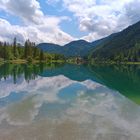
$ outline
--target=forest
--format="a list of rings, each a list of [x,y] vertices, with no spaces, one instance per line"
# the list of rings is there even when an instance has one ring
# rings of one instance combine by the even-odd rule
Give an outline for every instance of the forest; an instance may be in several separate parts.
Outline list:
[[[60,61],[64,61],[65,59],[66,58],[62,55],[58,54],[52,54],[44,52],[41,49],[37,48],[37,47],[35,43],[30,41],[29,39],[25,41],[26,42],[22,45],[19,43],[17,43],[17,39],[15,38],[14,37],[13,43],[4,42],[0,42],[0,62],[16,62],[14,61],[19,62],[45,62]]]
[[[94,47],[89,56],[89,59],[93,61],[91,62],[111,62],[111,61],[115,63],[117,62],[118,63],[140,63],[140,21],[132,25],[125,29],[120,32],[113,34],[104,39],[98,46]]]
[[[118,46],[118,50],[111,48],[103,48],[103,49],[98,51],[98,50],[93,53],[90,53],[93,55],[89,55],[89,61],[92,61],[92,63],[96,63],[95,62],[99,63],[100,62],[105,63],[112,62],[117,63],[121,63],[130,62],[128,63],[135,62],[140,62],[140,43],[137,42],[133,47],[128,48],[124,48],[120,49]]]

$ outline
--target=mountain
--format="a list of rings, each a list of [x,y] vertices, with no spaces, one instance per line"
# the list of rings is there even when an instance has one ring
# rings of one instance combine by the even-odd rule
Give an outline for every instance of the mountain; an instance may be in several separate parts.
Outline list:
[[[94,44],[96,43],[96,47],[92,49],[90,54],[89,57],[91,59],[104,61],[108,60],[123,61],[140,61],[140,21],[135,24],[130,26],[122,31],[111,35],[97,42],[99,43],[93,42]]]
[[[95,47],[91,49],[95,49],[99,46],[100,46],[106,42],[110,40],[115,36],[118,34],[116,33],[114,33],[106,37],[100,39],[92,42],[92,46],[93,46]]]
[[[57,45],[58,44],[48,43],[42,43],[36,46],[45,52],[58,54],[62,54],[67,57],[72,57],[79,56],[83,57],[88,55],[90,53],[91,49],[96,49],[97,47],[98,46],[103,43],[107,41],[112,38],[115,34],[113,34],[109,36],[95,41],[90,43],[91,42],[88,42],[84,40],[79,40],[73,41],[63,46]]]
[[[36,46],[45,52],[53,53],[57,53],[61,54],[63,51],[63,49],[62,51],[63,47],[59,45],[51,43],[42,43]]]
[[[95,41],[90,43],[84,40],[79,40],[73,41],[63,46],[57,45],[58,44],[46,43],[42,43],[37,46],[39,48],[46,52],[51,53],[62,54],[67,57],[70,57],[79,56],[83,57],[88,55],[90,59],[102,61],[114,60],[115,61],[140,61],[140,22],[135,23],[137,24],[132,25],[120,32],[112,34],[111,35],[101,39]]]
[[[46,52],[51,53],[62,54],[67,57],[74,56],[80,56],[82,57],[88,55],[89,51],[93,45],[93,44],[84,40],[76,40],[78,41],[73,41],[63,46],[58,45],[50,43],[42,43],[37,46],[39,48]]]
[[[65,45],[64,44],[64,49],[66,56],[84,56],[88,55],[89,51],[93,45],[91,43],[84,40],[76,40],[78,41],[73,41]]]

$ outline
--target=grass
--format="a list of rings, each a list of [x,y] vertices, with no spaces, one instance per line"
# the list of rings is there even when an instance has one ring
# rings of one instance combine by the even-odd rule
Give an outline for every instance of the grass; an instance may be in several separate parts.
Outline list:
[[[0,60],[0,65],[3,65],[4,63],[5,62],[1,62]]]
[[[123,62],[109,61],[102,61],[94,62],[96,61],[92,62],[89,62],[89,64],[93,65],[100,64],[104,64],[111,65],[115,64],[120,65],[140,65],[140,62]]]
[[[10,60],[6,61],[6,63],[19,64],[23,64],[27,63],[27,61],[22,59],[18,59],[16,60]]]
[[[42,63],[66,63],[64,62],[71,64],[79,64],[75,61],[73,61],[69,59],[67,60],[53,60],[45,61],[47,60],[42,61],[38,60],[33,60],[30,62],[24,59],[17,59],[13,60],[9,60],[3,61],[5,60],[0,60],[0,65],[1,65],[5,63],[20,64],[24,64],[29,63],[36,64],[41,62]],[[101,61],[103,62],[93,62],[89,63],[91,62],[86,62],[92,65],[101,64],[111,65],[115,64],[124,65],[140,65],[140,62],[122,62],[108,61],[103,61],[105,62]]]
[[[30,62],[24,59],[17,59],[13,60],[7,60],[3,61],[5,60],[0,61],[0,65],[4,64],[5,63],[18,64],[24,64],[29,63],[36,64],[41,62],[42,63],[65,63],[65,60],[48,60],[50,61],[42,60],[44,61],[36,60],[31,60]]]
[[[124,64],[133,65],[140,65],[140,62],[127,62]]]

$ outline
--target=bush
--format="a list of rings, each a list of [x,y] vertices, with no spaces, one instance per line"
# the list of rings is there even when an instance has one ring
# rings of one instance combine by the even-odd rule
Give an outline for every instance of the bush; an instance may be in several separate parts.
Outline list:
[[[5,60],[2,58],[0,58],[0,62],[3,61]]]
[[[33,61],[32,57],[29,56],[27,59],[28,63],[32,63]]]

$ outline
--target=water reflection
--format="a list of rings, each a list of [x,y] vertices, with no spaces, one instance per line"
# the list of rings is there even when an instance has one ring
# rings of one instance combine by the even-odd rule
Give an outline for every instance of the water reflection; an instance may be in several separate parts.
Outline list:
[[[90,79],[97,82],[102,84],[114,90],[118,90],[121,94],[134,101],[135,103],[140,104],[140,66],[138,65],[121,65],[103,66],[99,65],[93,66],[75,65],[71,65],[65,64],[67,65],[54,63],[52,64],[38,64],[32,65],[34,64],[27,65],[23,64],[21,65],[17,65],[7,64],[0,66],[0,78],[1,80],[0,84],[1,86],[6,88],[5,83],[9,82],[10,83],[13,81],[14,84],[20,83],[25,79],[29,84],[30,80],[35,80],[38,76],[45,77],[50,77],[59,75],[63,75],[74,81],[84,81],[88,79]]]
[[[65,66],[52,70],[44,70],[42,74],[41,72],[41,76],[46,77],[57,75],[61,74],[66,76],[73,80],[78,81],[84,81],[88,79],[90,79],[97,82],[102,84],[114,90],[116,90],[120,92],[121,94],[134,101],[135,103],[140,104],[140,66],[138,65],[121,65],[103,66],[99,65],[93,66],[86,66],[80,65],[82,66],[70,65],[63,65]]]
[[[95,66],[89,67],[91,72],[92,72],[92,75],[94,75],[99,83],[101,83],[112,89],[119,91],[122,94],[128,98],[132,100],[138,104],[140,104],[140,66],[138,65],[123,65],[117,66],[119,65],[107,66],[97,66],[99,65]]]
[[[46,69],[55,69],[57,66],[57,68],[63,65],[63,64],[54,63],[46,64],[42,63],[36,64],[12,64],[6,63],[8,64],[1,65],[0,68],[0,80],[4,80],[3,79],[5,80],[9,78],[11,76],[13,79],[13,83],[15,83],[16,85],[17,81],[18,80],[22,77],[24,77],[24,78],[28,83],[31,80],[33,80],[38,77],[39,74],[44,73],[42,72]]]
[[[140,126],[140,107],[117,91],[126,90],[126,86],[121,89],[121,81],[119,87],[118,83],[118,77],[124,78],[124,83],[131,82],[131,86],[134,82],[138,87],[139,77],[135,78],[128,68],[126,74],[126,68],[121,69],[115,66],[111,67],[103,66],[96,66],[92,67],[71,65],[56,66],[49,66],[43,65],[40,71],[40,66],[30,66],[30,71],[34,72],[26,72],[23,70],[29,70],[24,67],[29,67],[24,65],[15,66],[3,66],[6,67],[10,67],[10,71],[7,68],[7,72],[2,75],[3,71],[1,72],[0,91],[0,139],[13,140],[20,140],[24,139],[29,140],[91,140],[113,140],[111,139],[120,140],[139,140],[140,136],[139,132]],[[134,74],[139,75],[139,68],[136,69]],[[13,69],[19,69],[14,71],[18,73],[13,75]],[[114,82],[112,76],[117,79]],[[12,83],[13,79],[17,79],[13,82],[17,84]],[[128,86],[128,90],[132,89]],[[34,67],[37,70],[33,70]]]

